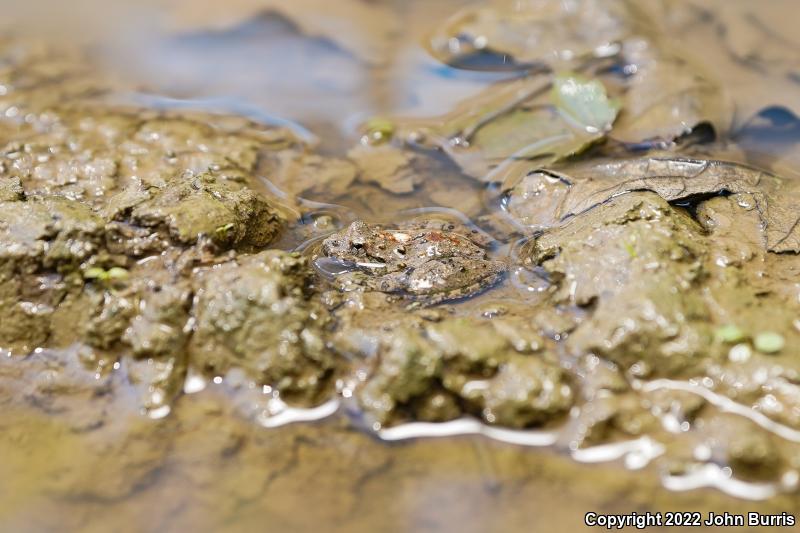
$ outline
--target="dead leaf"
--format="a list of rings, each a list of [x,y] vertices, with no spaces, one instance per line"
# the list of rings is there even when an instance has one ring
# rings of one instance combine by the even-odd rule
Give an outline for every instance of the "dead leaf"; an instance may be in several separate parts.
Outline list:
[[[322,198],[333,198],[344,194],[355,179],[357,172],[355,167],[349,160],[334,158],[329,158],[314,154],[292,150],[283,150],[271,156],[274,160],[272,170],[269,174],[269,179],[280,189],[294,196],[308,194]]]
[[[556,225],[565,220],[585,212],[621,194],[643,190],[655,192],[668,201],[678,201],[726,192],[735,194],[744,193],[752,196],[754,205],[748,207],[757,211],[761,220],[766,249],[773,252],[800,252],[800,212],[797,208],[800,197],[800,187],[795,180],[785,180],[771,173],[740,164],[714,160],[676,158],[644,158],[595,162],[569,166],[566,170],[536,169],[528,173],[525,185],[520,184],[508,193],[505,207],[518,221],[521,213],[527,213],[531,220],[520,219],[522,223],[533,221],[532,228],[539,229]],[[525,210],[519,210],[520,196],[524,196]],[[541,194],[536,194],[536,179],[541,185]],[[508,205],[517,202],[517,215]]]
[[[631,73],[623,82],[622,110],[610,136],[620,142],[639,144],[645,141],[653,143],[668,143],[691,132],[700,123],[710,123],[718,133],[725,133],[730,125],[733,113],[732,108],[721,85],[698,65],[685,58],[677,56],[649,40],[636,38],[626,41],[623,47],[624,69]]]

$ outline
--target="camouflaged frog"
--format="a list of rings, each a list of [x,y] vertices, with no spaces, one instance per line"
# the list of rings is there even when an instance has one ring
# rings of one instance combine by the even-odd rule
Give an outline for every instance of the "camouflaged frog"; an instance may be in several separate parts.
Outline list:
[[[479,232],[446,222],[408,223],[394,230],[356,220],[346,229],[329,237],[323,242],[322,251],[338,270],[334,277],[339,286],[344,289],[354,286],[387,293],[398,294],[413,300],[419,305],[434,305],[444,301],[471,296],[497,283],[505,273],[505,263],[488,259],[485,248],[487,244]],[[327,259],[317,259],[318,266]]]

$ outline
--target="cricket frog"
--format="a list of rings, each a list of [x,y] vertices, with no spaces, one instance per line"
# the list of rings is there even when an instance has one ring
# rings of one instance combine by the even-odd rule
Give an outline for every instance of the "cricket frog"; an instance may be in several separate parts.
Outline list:
[[[326,261],[338,269],[333,277],[341,288],[362,287],[366,289],[401,295],[422,305],[434,305],[445,301],[472,296],[492,286],[502,278],[506,270],[506,264],[487,258],[486,243],[479,231],[446,222],[435,221],[406,223],[394,229],[365,223],[359,219],[343,230],[325,239],[322,245],[323,258],[318,258],[317,265]]]

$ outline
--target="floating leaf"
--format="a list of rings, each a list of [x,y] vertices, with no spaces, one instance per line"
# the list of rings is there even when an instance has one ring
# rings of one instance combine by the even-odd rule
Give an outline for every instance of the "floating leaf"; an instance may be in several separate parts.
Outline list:
[[[552,96],[554,103],[561,113],[591,133],[605,132],[609,130],[617,115],[620,105],[618,101],[609,99],[605,88],[599,80],[589,80],[582,76],[573,73],[556,76],[553,82]]]

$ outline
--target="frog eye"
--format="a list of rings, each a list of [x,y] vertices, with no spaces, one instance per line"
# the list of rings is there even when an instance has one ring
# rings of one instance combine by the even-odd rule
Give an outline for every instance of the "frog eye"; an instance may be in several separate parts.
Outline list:
[[[400,257],[405,257],[406,251],[404,247],[398,247],[394,249],[394,252]]]

